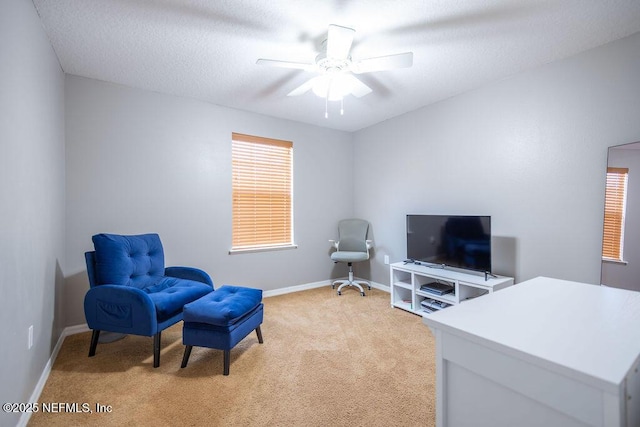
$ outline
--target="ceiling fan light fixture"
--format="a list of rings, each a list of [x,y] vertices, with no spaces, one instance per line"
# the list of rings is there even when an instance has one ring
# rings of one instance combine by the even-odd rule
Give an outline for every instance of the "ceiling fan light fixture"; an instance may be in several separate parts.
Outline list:
[[[314,80],[312,88],[313,93],[319,97],[328,99],[330,101],[338,101],[350,94],[353,88],[352,81],[347,74],[341,73],[327,73]]]

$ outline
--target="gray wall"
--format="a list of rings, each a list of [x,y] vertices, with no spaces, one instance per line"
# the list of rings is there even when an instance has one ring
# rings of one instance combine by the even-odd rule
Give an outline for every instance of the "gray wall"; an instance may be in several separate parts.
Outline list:
[[[371,171],[355,177],[355,215],[370,219],[376,234],[377,250],[371,267],[373,280],[388,283],[388,270],[382,260],[386,253],[394,262],[405,258],[405,217],[406,213],[461,214],[484,214],[492,216],[492,225],[495,273],[514,275],[518,282],[542,275],[597,284],[600,280],[602,223],[607,147],[640,140],[640,33],[630,37],[542,67],[359,131],[354,136],[355,169]]]
[[[629,168],[625,222],[623,256],[626,264],[604,261],[602,263],[602,283],[611,286],[640,291],[640,149],[624,149],[624,147],[617,147],[609,149],[608,166]]]
[[[389,271],[382,261],[386,253],[395,261],[405,258],[405,217],[406,213],[492,214],[496,272],[515,275],[518,281],[541,275],[599,283],[606,147],[640,140],[640,34],[424,108],[352,134],[343,133],[229,109],[188,99],[135,90],[63,74],[29,0],[0,1],[0,139],[1,143],[0,274],[2,290],[0,366],[0,402],[27,402],[64,326],[84,323],[81,301],[88,286],[82,252],[91,249],[90,235],[100,232],[133,233],[159,231],[166,248],[167,264],[197,266],[210,272],[217,284],[231,283],[255,286],[267,290],[324,280],[346,273],[329,262],[327,238],[335,238],[338,219],[356,215],[370,220],[376,248],[370,271],[356,270],[361,275],[386,284]],[[233,131],[294,141],[295,234],[300,249],[230,256],[230,136]],[[34,324],[35,346],[27,351],[27,329]],[[19,417],[2,413],[0,423],[13,425]]]
[[[64,326],[62,298],[63,283],[61,269],[64,262],[64,76],[31,1],[25,0],[3,0],[0,4],[0,262],[0,385],[0,402],[28,402]],[[16,425],[20,415],[0,412],[0,425]],[[28,351],[28,327],[34,325],[34,346]]]
[[[91,235],[102,232],[127,233],[159,232],[165,249],[166,264],[196,266],[209,272],[217,286],[227,283],[257,287],[268,290],[326,280],[333,275],[346,274],[346,270],[335,270],[329,259],[329,239],[337,237],[337,224],[340,219],[351,216],[353,211],[352,150],[350,134],[221,107],[189,99],[138,90],[74,76],[66,76],[67,173],[67,263],[64,271],[67,282],[67,325],[84,324],[82,300],[88,287],[83,252],[92,249]],[[236,132],[294,141],[294,235],[299,249],[229,255],[231,240],[231,132]]]

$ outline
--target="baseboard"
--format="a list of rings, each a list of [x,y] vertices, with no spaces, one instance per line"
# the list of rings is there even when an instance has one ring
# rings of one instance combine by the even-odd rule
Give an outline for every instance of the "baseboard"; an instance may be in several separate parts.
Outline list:
[[[90,331],[90,329],[86,323],[84,324],[72,326],[65,328],[64,332],[63,333],[65,337],[68,336],[80,333],[82,333]]]
[[[65,328],[62,332],[55,345],[50,357],[45,366],[31,396],[30,397],[28,403],[33,404],[37,403],[44,387],[47,381],[53,365],[64,341],[67,336],[88,331],[89,329],[85,323],[84,325],[78,325]],[[31,412],[23,412],[17,424],[20,427],[27,426],[31,416]]]
[[[263,293],[263,297],[270,297],[317,288],[327,286],[331,286],[332,280],[328,280],[324,281],[316,282],[288,287],[265,291]],[[373,281],[368,281],[371,285],[372,288],[384,291],[388,293],[390,292],[390,287]],[[336,279],[334,280],[339,280],[346,279],[346,277],[342,278]],[[356,280],[367,280],[355,277]]]
[[[281,295],[296,292],[327,286],[331,286],[331,281],[327,280],[322,281],[293,286],[271,290],[263,291],[263,297],[269,297]]]
[[[50,374],[53,365],[64,341],[67,336],[90,331],[87,323],[78,325],[66,327],[61,334],[43,371],[28,402],[32,404],[37,403]],[[271,297],[296,292],[313,289],[325,286],[330,287],[333,280],[325,280],[317,282],[264,291],[263,297]],[[17,425],[19,427],[26,427],[32,413],[24,412],[20,418]],[[368,281],[372,288],[380,290],[389,293],[391,287],[372,281]],[[366,279],[355,278],[358,280],[364,280]]]
[[[383,291],[387,293],[390,293],[390,286],[382,284],[377,282],[369,281],[369,284],[370,282],[372,288],[377,289]]]

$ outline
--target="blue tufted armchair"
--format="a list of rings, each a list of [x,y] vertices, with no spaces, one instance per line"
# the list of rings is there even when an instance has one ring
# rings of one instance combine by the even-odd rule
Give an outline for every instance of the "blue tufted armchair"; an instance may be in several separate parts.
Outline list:
[[[159,366],[161,339],[161,331],[183,319],[183,308],[185,304],[196,300],[213,291],[213,282],[207,273],[199,269],[186,267],[171,267],[165,268],[163,248],[158,234],[129,235],[97,234],[92,237],[95,251],[85,253],[90,288],[85,297],[84,308],[88,326],[93,330],[90,347],[89,357],[94,356],[101,330],[105,331],[154,337],[154,368]]]

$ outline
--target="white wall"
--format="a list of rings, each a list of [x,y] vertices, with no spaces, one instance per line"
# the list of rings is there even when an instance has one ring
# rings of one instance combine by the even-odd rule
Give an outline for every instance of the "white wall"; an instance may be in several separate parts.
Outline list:
[[[624,237],[623,258],[626,262],[625,264],[602,261],[602,283],[607,285],[640,291],[640,149],[626,149],[622,146],[609,149],[608,162],[608,167],[629,167]]]
[[[67,262],[64,271],[68,286],[68,325],[85,323],[82,300],[88,287],[83,252],[92,249],[91,235],[102,232],[127,234],[158,232],[163,242],[167,265],[186,265],[202,268],[209,273],[217,286],[227,283],[255,287],[268,290],[326,280],[334,274],[346,274],[346,270],[333,272],[334,266],[330,261],[328,239],[335,238],[338,219],[351,216],[353,209],[353,186],[351,170],[353,155],[350,134],[221,107],[194,100],[133,89],[75,76],[66,76],[67,173]],[[228,255],[231,239],[231,132],[235,132],[294,141],[294,233],[298,249],[257,253]]]
[[[28,0],[3,0],[0,5],[0,325],[0,402],[28,402],[64,326],[62,296],[63,283],[61,270],[64,260],[64,76],[42,27],[32,2]],[[20,415],[0,412],[0,426],[16,425]],[[28,327],[34,325],[34,346],[28,351]]]
[[[604,187],[607,147],[640,140],[640,33],[630,37],[407,114],[357,132],[354,138],[355,169],[369,171],[355,176],[355,215],[367,218],[372,222],[377,243],[376,257],[372,262],[372,280],[388,283],[388,269],[382,263],[383,255],[388,254],[393,262],[406,257],[405,218],[406,213],[445,214],[487,214],[492,216],[494,272],[515,275],[517,282],[541,275],[598,284],[600,279],[600,266]]]

